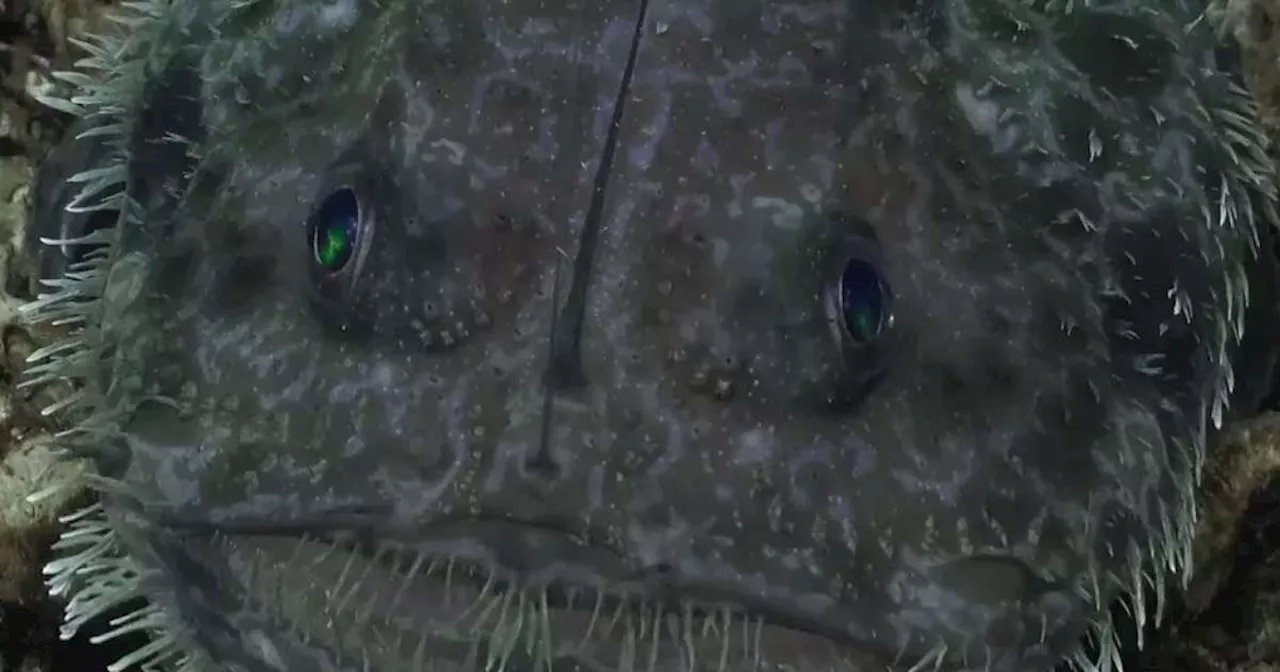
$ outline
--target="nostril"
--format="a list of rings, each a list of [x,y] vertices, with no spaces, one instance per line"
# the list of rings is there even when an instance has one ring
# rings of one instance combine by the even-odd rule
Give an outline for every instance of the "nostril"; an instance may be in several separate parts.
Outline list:
[[[964,605],[961,611],[971,636],[976,634],[984,646],[999,649],[1016,648],[1025,635],[1026,625],[1023,615],[1024,601],[1034,578],[1029,568],[1020,560],[998,556],[978,556],[952,562],[933,569],[929,574],[936,586]]]
[[[940,600],[932,606],[940,634],[964,651],[977,643],[992,650],[1020,650],[1022,656],[1033,656],[1061,650],[1080,638],[1084,621],[1081,605],[1062,589],[1062,584],[1043,576],[1024,561],[1016,557],[992,554],[972,556],[939,565],[929,570],[927,577]]]
[[[931,570],[930,577],[942,588],[973,604],[995,606],[1023,601],[1035,577],[1026,564],[1019,559],[997,556],[975,556],[947,563]]]

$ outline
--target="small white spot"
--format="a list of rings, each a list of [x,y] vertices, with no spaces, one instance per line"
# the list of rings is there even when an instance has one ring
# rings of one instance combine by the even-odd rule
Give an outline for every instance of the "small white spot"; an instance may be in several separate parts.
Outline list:
[[[758,464],[770,460],[775,453],[776,443],[772,434],[766,430],[757,428],[741,432],[736,439],[735,464],[740,465]]]
[[[336,0],[336,1],[320,9],[319,16],[322,25],[327,28],[340,29],[347,29],[354,25],[358,16],[358,6],[356,0]]]
[[[972,127],[984,134],[993,135],[999,130],[999,107],[990,101],[980,100],[970,84],[962,82],[955,87],[954,96],[961,110]]]
[[[442,148],[449,153],[446,159],[455,165],[461,165],[467,154],[467,150],[465,146],[457,142],[445,139],[440,139],[430,144],[432,149]]]
[[[976,131],[988,137],[997,152],[1009,151],[1015,146],[1018,140],[1017,130],[1006,125],[1007,121],[1002,119],[1000,106],[995,102],[983,98],[981,93],[965,82],[955,86],[954,96],[965,118]]]
[[[760,196],[752,199],[752,206],[756,208],[773,210],[772,221],[778,227],[789,230],[799,230],[803,217],[803,210],[799,205],[781,198]]]
[[[819,202],[822,197],[822,191],[818,186],[808,183],[800,185],[800,192],[802,196],[807,202],[815,204]]]
[[[288,672],[285,664],[276,647],[262,631],[254,630],[243,635],[246,649],[257,653],[259,658],[271,667],[282,672]]]

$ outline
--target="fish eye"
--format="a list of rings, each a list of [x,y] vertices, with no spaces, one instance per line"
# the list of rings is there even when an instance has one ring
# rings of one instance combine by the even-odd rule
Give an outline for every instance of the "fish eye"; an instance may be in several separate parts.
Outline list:
[[[329,193],[311,215],[308,228],[313,264],[323,278],[342,274],[357,264],[364,236],[364,220],[360,202],[354,190],[348,187],[341,187]]]
[[[829,290],[829,306],[830,316],[837,325],[842,336],[854,346],[865,345],[874,341],[892,325],[891,300],[889,288],[876,263],[855,254],[845,259]]]

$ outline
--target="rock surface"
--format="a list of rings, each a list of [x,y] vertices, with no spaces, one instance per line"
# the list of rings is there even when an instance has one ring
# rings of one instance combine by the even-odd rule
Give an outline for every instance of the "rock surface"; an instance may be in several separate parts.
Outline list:
[[[42,157],[61,136],[66,122],[34,101],[32,94],[53,85],[48,73],[57,68],[69,67],[76,57],[70,40],[88,28],[101,26],[102,12],[111,4],[94,0],[0,0],[0,277],[6,281],[0,288],[0,669],[47,672],[72,669],[97,672],[84,664],[90,660],[88,642],[60,643],[57,628],[61,607],[48,600],[40,570],[61,526],[57,516],[74,507],[76,494],[49,496],[50,486],[76,477],[76,464],[57,460],[51,437],[56,430],[39,411],[65,394],[67,389],[17,389],[26,357],[52,337],[23,325],[15,308],[29,295],[31,270],[23,256],[31,180]]]

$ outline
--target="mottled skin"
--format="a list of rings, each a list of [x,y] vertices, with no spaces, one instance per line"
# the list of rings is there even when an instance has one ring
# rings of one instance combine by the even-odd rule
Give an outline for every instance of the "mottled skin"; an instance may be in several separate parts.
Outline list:
[[[1223,179],[1234,167],[1206,110],[1225,98],[1226,78],[1214,71],[1213,36],[1190,1],[1115,2],[1074,12],[991,1],[528,0],[277,0],[229,10],[229,2],[179,2],[130,137],[129,190],[143,221],[121,232],[104,307],[106,404],[126,411],[103,470],[125,482],[130,496],[107,498],[130,553],[158,570],[151,592],[219,663],[253,669],[458,669],[470,637],[438,632],[480,593],[509,585],[539,629],[489,619],[548,645],[511,654],[510,670],[552,657],[558,669],[626,669],[628,654],[657,669],[905,669],[919,660],[945,669],[1044,670],[1068,657],[1113,596],[1163,589],[1190,532],[1191,492],[1209,413],[1222,391],[1252,232],[1246,219],[1219,224]],[[372,223],[351,270],[321,282],[311,256],[306,221],[326,194],[341,185],[355,188]],[[893,328],[863,348],[842,332],[827,299],[850,255],[877,263],[893,295]],[[351,531],[379,565],[346,597],[352,553],[321,554],[324,541],[307,542],[291,561],[288,537]],[[570,586],[628,595],[618,623],[584,638],[596,593],[566,606]],[[458,560],[391,597],[417,551]],[[708,632],[692,601],[733,627]]]

